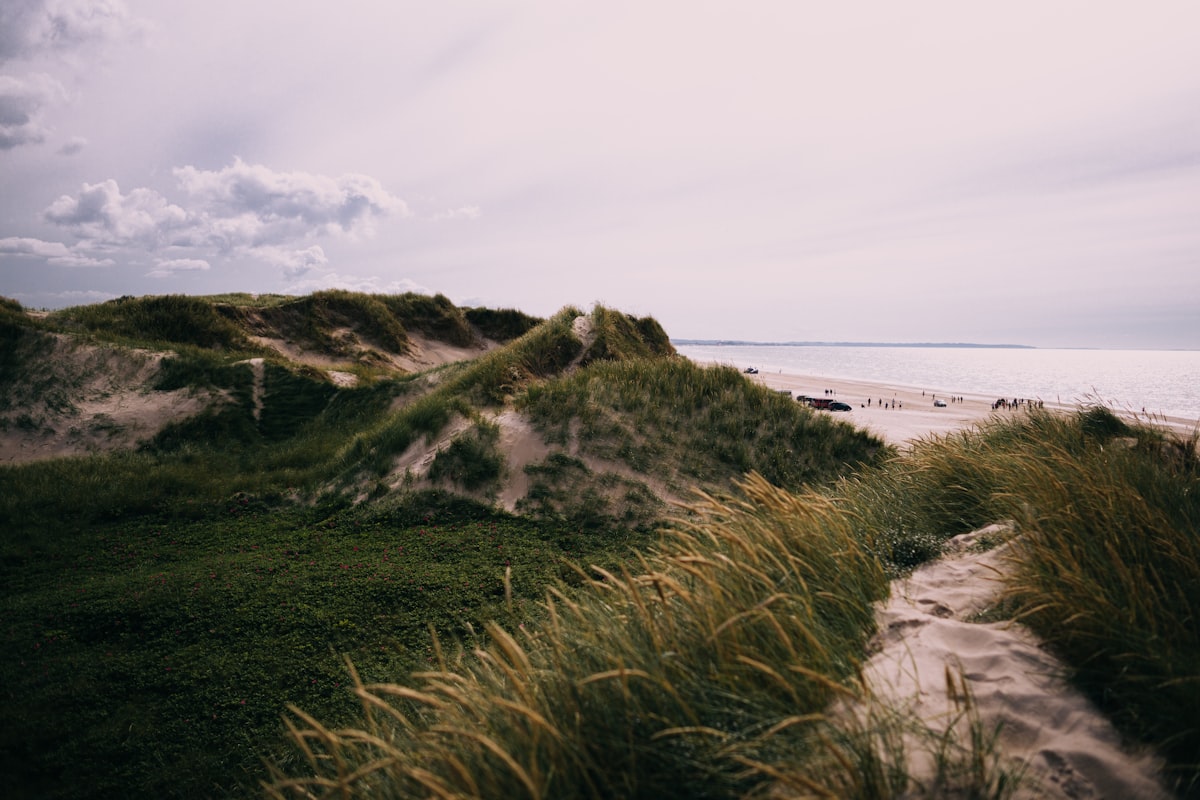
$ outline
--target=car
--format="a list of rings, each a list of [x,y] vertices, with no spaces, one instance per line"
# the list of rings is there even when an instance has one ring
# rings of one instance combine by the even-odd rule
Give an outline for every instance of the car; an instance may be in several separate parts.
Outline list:
[[[934,407],[946,407],[947,403],[941,399],[935,399],[933,402]]]
[[[846,403],[838,401],[829,402],[828,409],[831,411],[851,411],[852,407]]]
[[[751,367],[747,367],[744,371],[745,374],[758,374],[759,370],[752,366]]]

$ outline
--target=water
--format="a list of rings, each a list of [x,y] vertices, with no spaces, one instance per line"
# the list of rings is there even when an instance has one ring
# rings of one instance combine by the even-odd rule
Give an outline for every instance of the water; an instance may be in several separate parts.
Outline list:
[[[1200,351],[1172,351],[824,346],[757,345],[675,345],[678,352],[694,361],[727,363],[741,369],[752,366],[764,371],[874,381],[950,394],[977,394],[986,397],[1026,398],[1071,404],[1103,402],[1111,407],[1200,420]]]

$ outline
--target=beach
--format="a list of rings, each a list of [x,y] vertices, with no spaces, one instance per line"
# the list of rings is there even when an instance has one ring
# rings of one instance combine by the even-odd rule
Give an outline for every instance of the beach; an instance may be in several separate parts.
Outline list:
[[[789,392],[792,397],[803,396],[836,400],[851,406],[851,411],[828,412],[858,427],[868,430],[891,444],[901,446],[916,440],[972,427],[992,419],[1023,412],[1024,404],[997,409],[993,406],[1000,397],[907,386],[885,382],[774,372],[758,372],[745,377],[772,390]],[[1189,436],[1196,430],[1197,421],[1172,416],[1150,415],[1144,417],[1127,410],[1113,409],[1123,416],[1162,426],[1180,435]],[[1041,403],[1043,408],[1060,411],[1075,410],[1076,405],[1041,401],[1028,401]],[[938,398],[947,404],[943,407],[933,405]],[[1019,397],[1006,397],[1009,402],[1026,400]]]

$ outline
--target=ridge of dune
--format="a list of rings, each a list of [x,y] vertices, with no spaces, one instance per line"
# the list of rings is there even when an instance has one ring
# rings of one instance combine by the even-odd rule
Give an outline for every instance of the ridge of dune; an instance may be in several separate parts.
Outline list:
[[[997,746],[1002,758],[1026,764],[1033,780],[1016,797],[1049,797],[1075,800],[1171,797],[1160,781],[1161,763],[1150,754],[1128,751],[1114,727],[1089,700],[1063,680],[1068,670],[1025,626],[1010,622],[976,622],[971,619],[994,604],[1001,594],[1003,577],[1011,566],[1013,541],[983,553],[977,548],[981,538],[1006,535],[1007,527],[996,525],[951,539],[945,557],[893,582],[890,599],[876,611],[880,630],[872,644],[877,649],[864,667],[863,678],[872,695],[892,708],[912,713],[939,734],[962,719],[963,698],[957,693],[964,687],[984,732],[998,730]],[[918,761],[908,765],[918,778],[927,777],[933,765]]]

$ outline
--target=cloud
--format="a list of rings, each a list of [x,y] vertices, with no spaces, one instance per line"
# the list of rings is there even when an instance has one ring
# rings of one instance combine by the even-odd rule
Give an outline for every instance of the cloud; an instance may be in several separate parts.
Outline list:
[[[267,246],[247,249],[247,252],[256,258],[267,263],[282,267],[284,276],[290,279],[296,278],[307,273],[315,267],[322,266],[327,263],[327,259],[322,248],[315,245],[307,248],[290,250],[281,247]]]
[[[338,289],[377,294],[400,294],[410,292],[422,294],[435,294],[432,289],[409,279],[385,281],[375,276],[365,277],[346,275],[330,272],[295,282],[285,288],[284,292],[290,294],[305,294],[326,289]]]
[[[65,91],[58,81],[46,74],[33,74],[24,79],[0,74],[0,150],[8,150],[22,145],[42,143],[50,132],[42,121],[43,109],[65,97]]]
[[[187,166],[173,171],[186,197],[178,204],[151,188],[136,188],[125,193],[114,179],[83,185],[76,194],[60,196],[43,211],[42,218],[79,238],[77,250],[122,247],[151,254],[169,247],[174,252],[185,251],[186,258],[211,264],[214,257],[248,256],[260,262],[281,268],[285,278],[295,279],[328,262],[324,250],[311,240],[327,235],[355,236],[372,234],[375,221],[390,213],[408,214],[407,205],[371,177],[354,174],[332,177],[300,172],[281,172],[235,160],[232,166],[210,172]],[[161,262],[149,275],[162,278],[174,273]]]
[[[122,0],[4,0],[0,5],[0,68],[11,61],[54,56],[59,66],[73,66],[78,70],[90,61],[86,55],[111,42],[126,40],[147,29],[146,23],[131,16]],[[35,74],[23,79],[8,75],[0,75],[0,150],[10,150],[19,146],[39,144],[47,140],[50,132],[42,121],[43,112],[48,106],[65,98],[66,94],[60,81],[46,74]],[[80,151],[82,140],[74,139],[59,150],[66,155]]]
[[[149,277],[161,278],[170,277],[182,272],[208,271],[210,267],[208,260],[184,258],[180,259],[159,260],[155,269],[145,274]]]
[[[0,255],[5,255],[43,259],[53,265],[72,267],[86,267],[109,266],[114,263],[110,258],[99,259],[74,250],[59,242],[49,242],[34,238],[16,237],[0,238]]]
[[[63,144],[57,151],[60,155],[69,156],[75,155],[79,153],[87,146],[88,142],[86,138],[79,136],[75,136]]]
[[[116,180],[110,179],[98,184],[85,184],[76,196],[62,196],[51,204],[43,213],[44,220],[66,228],[92,245],[109,244],[124,246],[138,245],[147,249],[153,249],[172,242],[173,235],[184,231],[193,224],[185,210],[169,202],[153,189],[139,188],[123,195]]]
[[[437,213],[432,216],[432,221],[438,221],[462,219],[471,220],[478,219],[481,215],[481,209],[477,206],[465,206],[457,208],[445,210]]]
[[[264,166],[247,164],[236,158],[232,165],[217,171],[203,171],[191,166],[177,168],[174,173],[184,191],[188,193],[203,213],[214,219],[235,220],[253,225],[246,231],[253,234],[254,244],[273,242],[288,238],[360,231],[369,232],[373,219],[394,212],[406,217],[408,209],[403,201],[387,192],[378,181],[365,175],[349,174],[336,178],[300,172],[275,172]]]
[[[119,0],[6,0],[0,7],[0,64],[15,59],[33,57],[47,53],[65,54],[79,49],[121,40],[143,29],[145,25],[130,15],[124,3]]]

